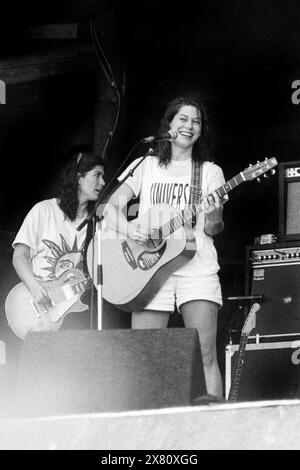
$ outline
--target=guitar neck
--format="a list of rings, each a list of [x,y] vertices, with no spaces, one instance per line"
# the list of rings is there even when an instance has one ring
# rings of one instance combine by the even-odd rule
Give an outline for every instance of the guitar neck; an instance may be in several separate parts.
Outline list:
[[[241,378],[242,370],[244,363],[244,359],[248,338],[248,334],[242,334],[240,341],[238,354],[235,371],[228,397],[228,401],[236,402]]]
[[[168,236],[183,225],[190,223],[193,217],[197,217],[203,209],[200,204],[191,204],[180,214],[172,219],[167,223],[162,226],[160,230],[162,237],[166,237]],[[215,190],[219,197],[222,198],[228,193],[240,184],[246,180],[242,171],[234,177]]]

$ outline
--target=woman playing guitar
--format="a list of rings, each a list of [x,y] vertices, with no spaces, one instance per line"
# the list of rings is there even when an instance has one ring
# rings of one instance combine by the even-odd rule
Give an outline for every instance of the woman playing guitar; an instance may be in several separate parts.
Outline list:
[[[145,213],[152,206],[158,204],[167,204],[180,212],[184,210],[190,202],[192,176],[195,161],[198,165],[200,176],[197,190],[202,193],[201,202],[203,209],[192,227],[187,227],[188,237],[194,238],[196,249],[192,256],[188,257],[185,265],[171,274],[151,301],[140,311],[132,312],[132,328],[167,328],[169,316],[174,310],[176,303],[178,311],[182,314],[185,326],[197,329],[199,333],[206,384],[208,394],[218,397],[222,396],[222,383],[217,360],[216,347],[217,313],[222,303],[221,289],[218,275],[219,267],[212,237],[223,230],[223,203],[215,191],[225,181],[221,168],[213,163],[212,159],[206,113],[202,103],[194,98],[185,97],[176,99],[169,103],[161,123],[159,135],[165,135],[171,130],[170,139],[159,142],[155,154],[146,158],[131,177],[116,191],[109,201],[106,216],[108,225],[129,238],[141,244],[145,243],[152,233],[135,221],[128,222],[121,211],[131,199],[140,197],[140,214]],[[136,160],[126,172],[135,165]]]
[[[76,229],[93,208],[104,185],[104,162],[99,156],[91,152],[80,152],[75,154],[65,167],[62,176],[59,197],[42,201],[36,204],[27,215],[13,243],[14,252],[13,257],[13,265],[18,275],[24,284],[19,285],[9,294],[6,304],[6,310],[9,322],[13,329],[20,337],[24,337],[27,331],[34,330],[53,329],[59,329],[55,324],[64,314],[63,308],[73,311],[87,310],[87,305],[81,304],[78,293],[85,287],[84,256],[87,226],[80,231]],[[21,332],[18,334],[18,321],[24,321]],[[23,306],[21,300],[23,292],[26,296]],[[89,318],[87,314],[85,323],[88,328]],[[26,304],[28,308],[28,317],[26,318]],[[32,304],[26,303],[28,299]],[[52,316],[47,315],[48,311]]]

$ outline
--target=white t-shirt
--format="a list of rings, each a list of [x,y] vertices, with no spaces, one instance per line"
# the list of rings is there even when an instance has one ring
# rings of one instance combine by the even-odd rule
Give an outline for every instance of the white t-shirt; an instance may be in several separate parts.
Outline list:
[[[178,161],[171,161],[167,168],[159,166],[159,162],[158,158],[154,156],[150,156],[143,161],[126,181],[131,188],[136,198],[140,196],[140,202],[139,213],[144,214],[153,204],[166,203],[174,207],[179,211],[185,209],[189,201],[191,180],[192,164],[192,160]],[[184,266],[174,274],[181,275],[196,276],[203,275],[213,275],[217,273],[219,269],[216,250],[214,246],[213,239],[204,232],[204,213],[200,212],[194,231],[197,244],[197,251],[194,257]],[[202,192],[204,196],[223,185],[225,181],[222,169],[212,162],[204,162],[202,172]],[[128,171],[133,168],[140,159],[137,159],[129,165],[119,178],[123,178]]]
[[[59,278],[64,272],[71,268],[83,270],[83,252],[86,233],[86,226],[80,231],[76,230],[84,218],[77,219],[73,222],[66,218],[63,212],[58,205],[57,199],[53,198],[39,202],[32,208],[25,218],[21,227],[17,234],[12,246],[21,243],[27,245],[30,249],[30,255],[34,274],[38,279],[46,281]]]

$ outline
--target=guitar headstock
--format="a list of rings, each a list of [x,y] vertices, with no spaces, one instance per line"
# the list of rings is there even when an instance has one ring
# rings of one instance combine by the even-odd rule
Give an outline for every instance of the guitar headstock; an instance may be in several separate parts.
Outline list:
[[[255,328],[256,324],[256,313],[261,309],[260,304],[256,303],[254,303],[251,307],[246,320],[243,327],[242,331],[242,335],[249,335],[250,332]]]
[[[278,163],[275,157],[271,157],[273,158],[267,158],[260,162],[259,160],[256,164],[252,165],[250,164],[248,168],[245,169],[242,173],[245,179],[249,181],[254,179],[258,179],[262,175],[266,176],[267,171],[268,173],[270,170],[273,175],[275,172],[274,168],[278,165]]]

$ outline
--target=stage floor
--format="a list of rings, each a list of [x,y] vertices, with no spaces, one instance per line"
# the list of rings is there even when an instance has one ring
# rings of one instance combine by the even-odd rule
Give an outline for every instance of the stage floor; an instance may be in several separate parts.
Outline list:
[[[9,450],[109,450],[169,450],[266,449],[300,449],[300,400],[289,400],[248,402],[234,404],[230,403],[193,407],[168,408],[156,410],[135,411],[115,413],[103,413],[68,415],[32,418],[12,418],[0,419],[0,450]]]

